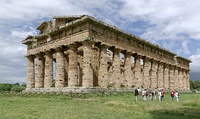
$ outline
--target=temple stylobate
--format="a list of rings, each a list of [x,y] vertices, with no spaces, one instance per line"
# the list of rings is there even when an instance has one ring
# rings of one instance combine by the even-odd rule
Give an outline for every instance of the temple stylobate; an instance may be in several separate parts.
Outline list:
[[[167,50],[133,35],[125,32],[113,26],[111,26],[88,15],[82,15],[80,16],[57,16],[53,17],[53,20],[42,22],[37,29],[41,32],[36,36],[29,36],[21,42],[27,45],[27,52],[26,56],[28,60],[27,75],[27,91],[36,90],[59,90],[61,91],[76,87],[83,88],[95,88],[95,87],[104,89],[108,87],[128,89],[137,87],[151,89],[158,89],[162,88],[166,90],[171,90],[173,89],[181,91],[190,91],[189,76],[189,64],[191,61],[175,54]]]

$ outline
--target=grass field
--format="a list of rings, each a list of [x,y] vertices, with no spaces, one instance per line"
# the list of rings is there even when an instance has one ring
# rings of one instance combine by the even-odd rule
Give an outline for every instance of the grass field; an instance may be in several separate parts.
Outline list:
[[[8,94],[0,94],[0,119],[200,119],[200,94],[180,94],[180,102],[171,102],[169,94],[166,94],[163,102],[155,101],[150,101],[144,102],[140,100],[139,102],[135,102],[135,96],[131,93],[126,93],[124,94],[107,96],[103,96],[94,94],[88,94],[83,98],[79,98],[71,97],[67,95],[24,95],[18,94],[20,95]]]

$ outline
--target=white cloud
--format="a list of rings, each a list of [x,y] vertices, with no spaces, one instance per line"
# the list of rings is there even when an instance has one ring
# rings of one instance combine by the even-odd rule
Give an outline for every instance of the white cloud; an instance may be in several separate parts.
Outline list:
[[[188,58],[193,62],[190,64],[192,71],[193,72],[200,72],[200,62],[199,64],[200,58],[200,52],[198,53],[193,55]],[[197,49],[197,51],[200,51],[200,49]]]
[[[140,20],[148,22],[151,27],[147,28],[145,33],[141,35],[144,38],[148,38],[145,34],[151,31],[152,35],[151,37],[155,40],[172,39],[176,40],[179,39],[185,39],[185,34],[190,36],[189,37],[200,39],[198,38],[200,38],[198,34],[200,34],[199,24],[200,16],[194,11],[198,11],[199,9],[200,2],[197,0],[189,1],[191,0],[172,0],[162,1],[158,0],[150,1],[146,0],[134,1],[128,1],[124,0],[125,4],[125,5],[121,11],[120,9],[120,13],[128,23],[129,22],[136,20]]]

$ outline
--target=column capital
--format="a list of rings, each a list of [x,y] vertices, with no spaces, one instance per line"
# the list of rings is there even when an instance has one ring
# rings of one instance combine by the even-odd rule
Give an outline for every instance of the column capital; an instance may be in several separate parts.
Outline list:
[[[104,44],[100,44],[98,47],[102,49],[103,48],[107,49],[108,48],[110,47]]]
[[[50,51],[45,51],[44,54],[47,55],[52,55],[53,54],[52,51],[48,50]]]
[[[26,55],[24,56],[28,59],[32,59],[36,57],[33,55]]]
[[[80,46],[78,44],[74,43],[70,44],[68,46],[70,50],[78,50],[76,49]]]
[[[86,40],[81,42],[84,46],[90,46],[91,45],[92,46],[95,42],[90,40]]]
[[[35,58],[40,57],[44,56],[44,53],[38,53],[34,55],[37,57]]]
[[[132,56],[134,54],[130,51],[126,51],[128,50],[124,51],[124,55]]]

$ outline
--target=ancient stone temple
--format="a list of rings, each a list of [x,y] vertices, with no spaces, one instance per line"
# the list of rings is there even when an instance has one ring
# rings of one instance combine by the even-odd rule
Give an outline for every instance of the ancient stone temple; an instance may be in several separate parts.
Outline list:
[[[68,91],[68,89],[77,88],[100,88],[104,89],[108,87],[119,89],[121,88],[126,89],[136,88],[137,87],[151,89],[157,89],[162,88],[166,90],[175,89],[181,91],[190,91],[189,76],[189,64],[191,61],[175,54],[167,50],[121,30],[113,26],[111,26],[88,15],[82,15],[80,16],[57,16],[53,17],[53,20],[42,22],[37,29],[41,32],[36,36],[29,36],[21,42],[27,45],[27,52],[26,56],[28,60],[27,75],[27,86],[26,91],[38,90],[47,91],[53,91],[57,90],[62,91]]]

